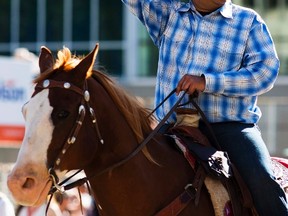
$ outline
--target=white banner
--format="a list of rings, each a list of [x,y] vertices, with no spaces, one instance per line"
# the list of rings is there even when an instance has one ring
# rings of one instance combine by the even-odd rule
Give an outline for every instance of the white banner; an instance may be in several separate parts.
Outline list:
[[[24,132],[24,119],[21,111],[23,104],[27,102],[31,96],[32,90],[32,80],[33,76],[32,69],[32,63],[28,61],[5,57],[0,57],[0,140],[15,141],[23,138]]]

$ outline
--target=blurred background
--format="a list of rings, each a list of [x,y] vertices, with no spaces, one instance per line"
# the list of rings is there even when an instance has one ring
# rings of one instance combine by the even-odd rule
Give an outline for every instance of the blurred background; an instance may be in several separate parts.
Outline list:
[[[31,80],[38,71],[38,56],[41,45],[45,45],[55,53],[64,46],[68,47],[74,54],[84,55],[94,48],[96,42],[100,42],[100,51],[96,62],[105,67],[108,73],[133,94],[144,99],[146,106],[153,107],[153,100],[157,62],[157,51],[142,25],[126,9],[120,0],[111,1],[105,0],[0,0],[0,122],[0,191],[6,191],[6,182],[7,174],[16,159],[24,132],[24,125],[21,113],[21,107],[29,98],[31,94]],[[264,114],[259,124],[263,135],[272,156],[288,157],[288,30],[287,26],[288,18],[288,0],[234,0],[235,3],[255,9],[266,21],[276,45],[277,52],[281,61],[280,75],[272,91],[260,97],[259,104]]]

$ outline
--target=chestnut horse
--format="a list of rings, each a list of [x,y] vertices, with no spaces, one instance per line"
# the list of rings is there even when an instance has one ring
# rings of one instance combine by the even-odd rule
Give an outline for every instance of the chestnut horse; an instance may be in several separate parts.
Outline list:
[[[159,134],[154,134],[143,146],[143,139],[151,134],[153,130],[151,126],[154,120],[149,116],[149,111],[140,105],[134,97],[130,96],[103,73],[92,69],[98,50],[98,43],[94,50],[82,60],[72,56],[69,49],[65,48],[58,52],[58,57],[55,61],[49,49],[42,47],[39,59],[40,73],[39,77],[35,79],[35,90],[29,102],[24,105],[22,110],[25,121],[25,134],[15,166],[8,177],[8,186],[16,202],[23,205],[36,206],[46,201],[51,188],[62,190],[56,178],[64,176],[67,171],[80,169],[84,171],[91,186],[93,195],[97,204],[100,215],[109,216],[140,216],[157,215],[163,209],[180,196],[193,181],[195,174],[188,162],[169,142],[166,136]],[[192,198],[185,207],[176,208],[179,203],[169,210],[169,215],[215,215],[207,188],[201,187],[199,202],[197,206]]]
[[[73,56],[67,47],[57,53],[59,58],[55,61],[49,49],[42,47],[39,59],[40,75],[35,81],[35,90],[29,102],[24,105],[22,110],[25,121],[25,134],[15,166],[8,178],[8,186],[16,202],[23,205],[35,206],[45,202],[51,187],[54,183],[54,178],[49,169],[53,168],[59,176],[63,176],[68,170],[83,169],[89,181],[100,215],[115,216],[143,216],[154,215],[170,203],[181,194],[186,186],[192,183],[194,177],[194,173],[186,159],[172,146],[168,144],[165,136],[157,134],[150,140],[144,148],[132,157],[133,153],[145,136],[149,135],[152,131],[151,126],[153,119],[148,117],[149,111],[145,108],[133,97],[128,94],[105,75],[98,71],[92,70],[98,50],[98,43],[94,50],[82,60]],[[193,200],[184,208],[180,215],[214,215],[214,211],[206,188],[202,186],[199,204],[195,206]],[[127,161],[113,168],[113,165],[130,157]]]

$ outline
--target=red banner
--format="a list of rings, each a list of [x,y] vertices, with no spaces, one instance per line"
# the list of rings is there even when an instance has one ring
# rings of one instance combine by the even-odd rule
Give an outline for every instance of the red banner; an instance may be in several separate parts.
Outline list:
[[[24,126],[6,126],[0,125],[0,141],[17,142],[21,142],[24,136],[25,129]]]

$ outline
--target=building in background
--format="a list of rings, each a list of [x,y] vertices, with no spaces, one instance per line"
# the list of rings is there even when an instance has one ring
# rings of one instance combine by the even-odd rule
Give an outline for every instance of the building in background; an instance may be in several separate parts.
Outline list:
[[[100,42],[100,51],[98,61],[101,65],[105,66],[110,74],[120,77],[124,80],[132,80],[139,78],[154,76],[156,72],[157,56],[157,50],[152,43],[139,21],[129,13],[128,13],[120,0],[117,0],[112,3],[110,1],[96,0],[29,0],[29,2],[22,0],[0,0],[0,5],[1,9],[0,20],[1,31],[0,38],[0,55],[11,55],[17,47],[24,47],[38,55],[41,46],[45,45],[53,51],[57,51],[65,45],[77,54],[87,54],[94,46],[96,42]],[[234,2],[242,5],[251,7],[258,11],[268,24],[275,42],[281,61],[281,74],[288,74],[288,28],[285,27],[285,20],[288,20],[288,0],[234,0]]]
[[[152,107],[157,63],[157,51],[143,27],[138,20],[127,11],[120,0],[110,1],[104,0],[7,0],[0,0],[0,24],[1,28],[0,41],[0,56],[12,56],[17,48],[26,48],[38,56],[42,44],[46,46],[55,53],[64,46],[70,48],[72,52],[78,55],[86,54],[93,49],[96,43],[100,42],[100,51],[96,62],[105,67],[110,75],[115,77],[134,94],[143,97],[148,105]],[[288,29],[286,25],[288,18],[288,0],[234,0],[235,3],[253,8],[262,16],[268,25],[275,42],[281,63],[280,76],[273,90],[260,98],[259,102],[264,115],[260,122],[264,138],[272,155],[288,157],[288,75]],[[17,154],[18,148],[10,148],[1,142],[0,147],[0,162],[13,162]]]

